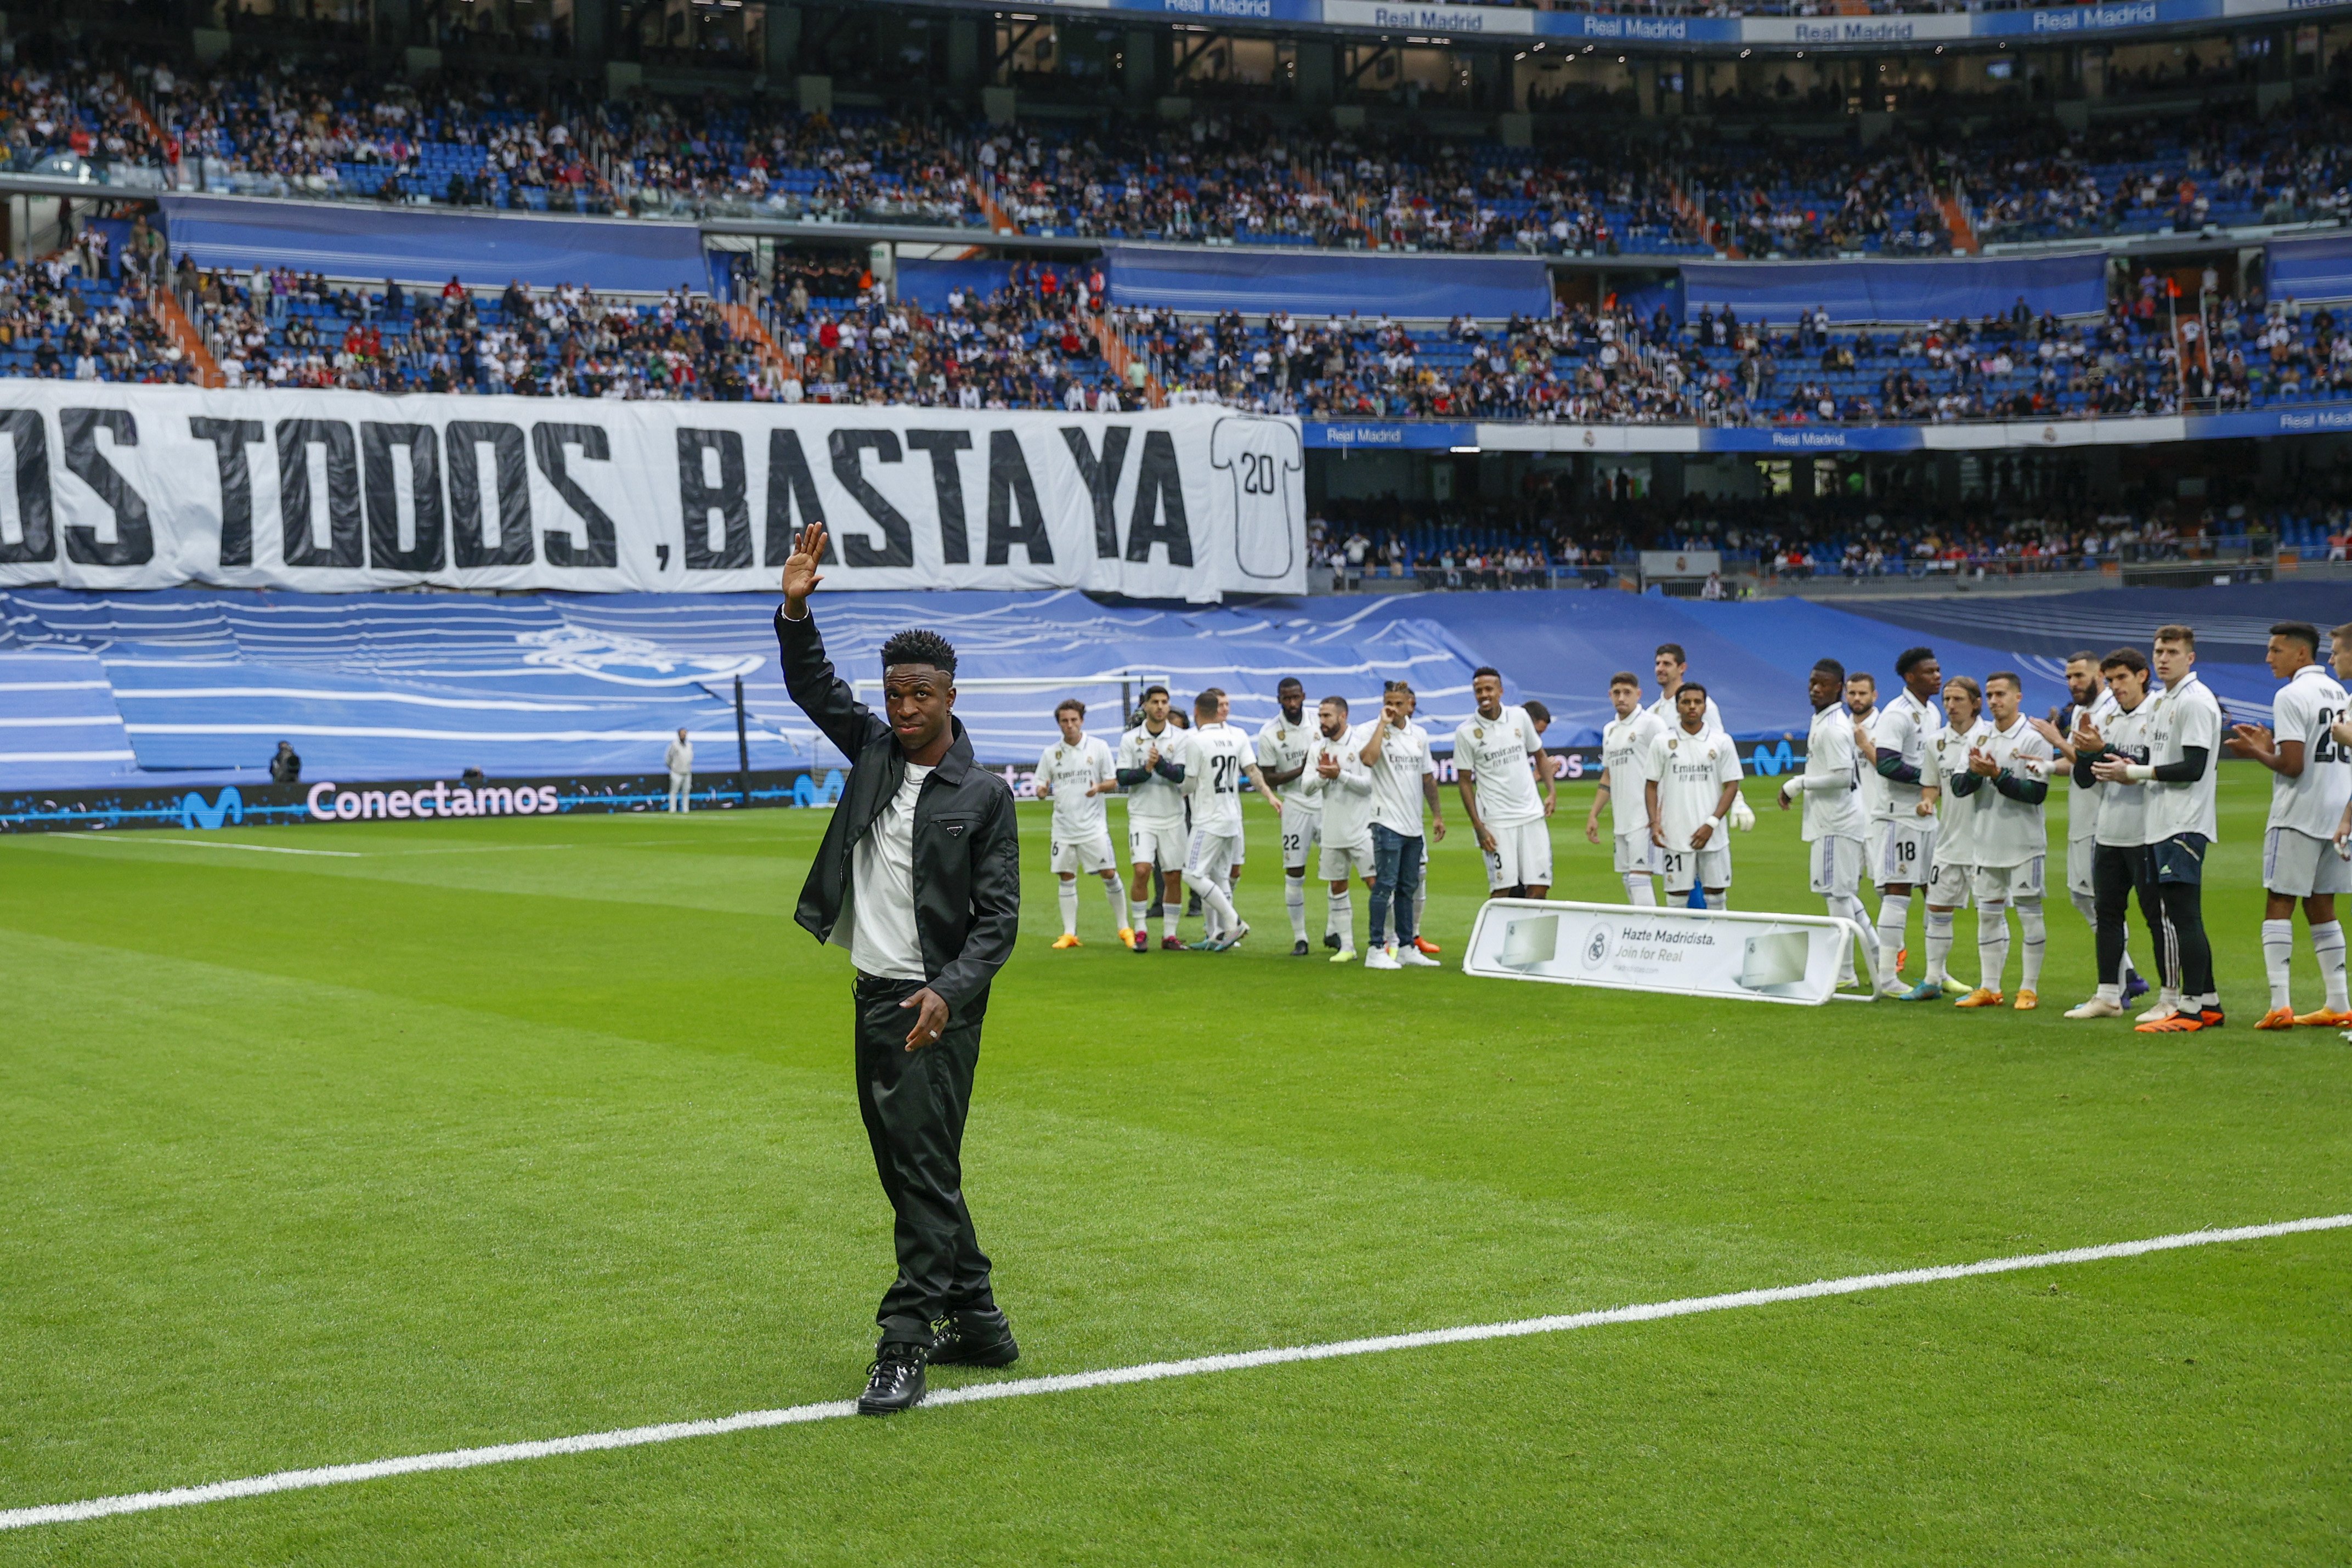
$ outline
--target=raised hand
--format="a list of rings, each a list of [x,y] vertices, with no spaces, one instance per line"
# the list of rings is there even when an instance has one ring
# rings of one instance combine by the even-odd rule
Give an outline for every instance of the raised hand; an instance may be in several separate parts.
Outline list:
[[[818,568],[826,549],[827,534],[823,522],[812,522],[803,527],[796,537],[793,549],[783,566],[781,584],[788,618],[801,620],[805,612],[805,600],[823,580]]]

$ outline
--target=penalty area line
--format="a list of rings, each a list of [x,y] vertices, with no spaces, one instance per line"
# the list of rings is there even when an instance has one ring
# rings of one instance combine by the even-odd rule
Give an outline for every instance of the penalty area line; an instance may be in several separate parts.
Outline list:
[[[2352,1228],[2352,1214],[2341,1214],[1893,1271],[1535,1318],[1223,1354],[967,1385],[931,1393],[921,1409],[1144,1383],[1274,1365],[1559,1333],[2020,1271],[2116,1260],[2191,1248]],[[455,1470],[633,1448],[846,1417],[856,1415],[855,1400],[841,1400],[587,1434],[285,1471],[214,1483],[0,1511],[0,1531],[73,1522],[437,1471]]]

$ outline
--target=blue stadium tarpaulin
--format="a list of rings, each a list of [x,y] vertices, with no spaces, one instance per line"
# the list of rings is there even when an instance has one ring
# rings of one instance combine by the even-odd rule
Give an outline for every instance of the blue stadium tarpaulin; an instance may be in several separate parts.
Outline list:
[[[1002,260],[976,259],[946,261],[900,258],[896,262],[896,296],[919,304],[930,311],[946,308],[950,293],[958,287],[988,298],[1008,285],[1013,263]]]
[[[2268,247],[2268,295],[2273,298],[2292,298],[2301,301],[2352,298],[2352,236],[2336,235],[2313,240],[2273,241]]]
[[[1541,259],[1337,254],[1303,248],[1244,247],[1216,251],[1118,245],[1108,247],[1107,287],[1112,302],[1207,312],[1234,308],[1252,315],[1284,309],[1305,315],[1349,314],[1437,319],[1465,313],[1484,318],[1549,314],[1552,298],[1547,267]]]
[[[711,286],[697,226],[595,219],[508,216],[188,195],[163,197],[172,253],[192,255],[200,267],[285,267],[337,277],[438,285],[454,276],[471,287],[499,287],[515,278],[537,287],[570,283],[604,291],[660,292],[679,285],[698,291]]]
[[[2100,313],[2106,305],[2106,257],[2100,252],[2046,256],[1828,262],[1799,266],[1769,262],[1685,262],[1682,267],[1685,312],[1730,305],[1741,318],[1787,323],[1821,306],[1834,323],[1900,323],[2008,314],[2021,298],[2032,311],[2074,316]]]

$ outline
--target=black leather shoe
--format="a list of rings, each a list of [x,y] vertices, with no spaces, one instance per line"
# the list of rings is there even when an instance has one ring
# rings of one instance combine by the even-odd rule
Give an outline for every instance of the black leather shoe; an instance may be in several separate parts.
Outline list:
[[[1018,1360],[1019,1351],[1004,1313],[996,1309],[961,1311],[950,1315],[940,1326],[928,1357],[930,1364],[997,1367],[1010,1365]]]
[[[920,1344],[898,1342],[886,1342],[877,1346],[877,1358],[868,1367],[866,1386],[857,1401],[858,1414],[878,1416],[908,1410],[922,1401],[926,1395],[925,1368],[928,1348]]]

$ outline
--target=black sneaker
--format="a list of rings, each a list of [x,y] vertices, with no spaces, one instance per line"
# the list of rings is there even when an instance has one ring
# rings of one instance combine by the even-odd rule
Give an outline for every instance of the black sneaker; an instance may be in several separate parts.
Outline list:
[[[1310,955],[1311,949],[1307,941],[1304,938],[1299,938],[1295,941],[1290,956],[1305,956]]]
[[[931,1364],[1000,1367],[1014,1364],[1020,1353],[1005,1315],[1000,1309],[965,1309],[950,1314],[939,1325],[927,1359]]]
[[[900,1342],[886,1342],[877,1346],[877,1358],[867,1368],[867,1385],[856,1402],[858,1414],[879,1416],[908,1410],[923,1401],[926,1393],[925,1372],[928,1347],[922,1344]]]
[[[1327,932],[1322,938],[1323,946],[1328,949],[1334,951],[1343,950],[1344,946],[1343,939],[1337,932]]]

